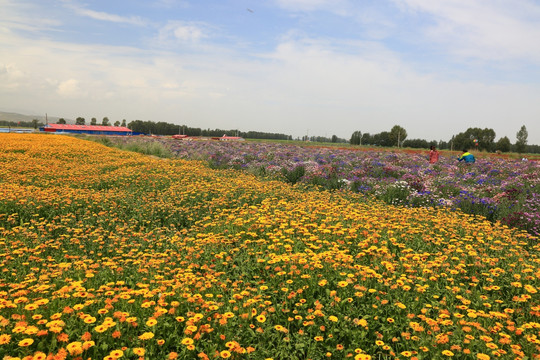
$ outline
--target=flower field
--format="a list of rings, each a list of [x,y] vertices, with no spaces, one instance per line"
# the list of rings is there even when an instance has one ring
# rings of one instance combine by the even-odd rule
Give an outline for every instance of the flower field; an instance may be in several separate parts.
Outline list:
[[[0,134],[0,359],[348,359],[540,359],[540,263],[538,239],[528,233],[485,218],[449,209],[390,205],[355,192],[336,192],[273,180],[262,180],[249,172],[232,169],[211,169],[205,162],[180,159],[160,160],[68,136]]]
[[[432,166],[428,162],[427,151],[390,151],[386,149],[343,149],[273,143],[206,141],[179,141],[168,138],[157,138],[119,137],[112,141],[121,144],[147,142],[160,142],[177,158],[205,160],[212,168],[227,168],[242,169],[255,174],[282,179],[291,183],[297,182],[316,185],[328,189],[349,188],[356,192],[382,200],[387,203],[408,206],[441,206],[475,215],[481,215],[492,221],[500,221],[504,224],[526,230],[535,235],[540,235],[540,161],[526,161],[507,159],[485,154],[476,154],[479,160],[473,165],[460,164],[456,159],[458,152],[442,152],[438,163]]]

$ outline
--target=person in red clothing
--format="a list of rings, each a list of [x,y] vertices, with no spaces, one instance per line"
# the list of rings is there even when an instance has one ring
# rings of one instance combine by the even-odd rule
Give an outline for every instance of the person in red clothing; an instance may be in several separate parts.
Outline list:
[[[430,148],[429,157],[429,163],[432,164],[436,163],[438,160],[439,156],[439,152],[437,151],[435,146],[431,146]]]

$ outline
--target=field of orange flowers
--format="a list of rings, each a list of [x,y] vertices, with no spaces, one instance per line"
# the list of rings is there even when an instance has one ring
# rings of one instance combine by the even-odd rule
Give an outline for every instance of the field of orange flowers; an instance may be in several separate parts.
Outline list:
[[[262,181],[246,173],[230,170],[211,170],[201,162],[180,160],[160,160],[66,136],[0,134],[0,359],[328,359],[540,359],[540,261],[538,240],[527,233],[489,222],[481,218],[441,209],[395,207],[367,200],[355,193],[316,191],[275,181]]]

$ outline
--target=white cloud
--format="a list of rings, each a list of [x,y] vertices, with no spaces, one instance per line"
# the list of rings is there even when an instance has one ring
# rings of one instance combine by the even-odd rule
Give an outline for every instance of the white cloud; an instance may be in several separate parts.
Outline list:
[[[0,33],[8,35],[15,31],[21,30],[26,31],[38,31],[48,29],[52,29],[59,25],[60,21],[50,17],[43,13],[40,13],[38,9],[32,5],[20,1],[0,0]],[[31,17],[32,21],[28,21]]]
[[[429,15],[429,24],[425,26],[425,33],[430,41],[438,43],[450,53],[461,58],[471,58],[494,62],[518,59],[527,62],[539,63],[540,59],[540,48],[537,44],[540,34],[540,4],[526,0],[506,1],[457,0],[440,1],[419,0],[394,0],[403,10],[421,15],[425,14]]]
[[[64,81],[63,81],[59,84],[57,88],[57,92],[60,96],[70,98],[80,97],[82,95],[80,85],[79,87],[79,82],[75,79],[69,79]]]
[[[97,11],[86,8],[84,5],[80,5],[77,1],[65,0],[61,0],[65,5],[65,6],[73,11],[77,14],[81,16],[88,17],[92,19],[116,23],[124,23],[141,26],[146,24],[145,20],[139,16],[123,16],[100,11]]]
[[[0,32],[0,45],[3,51],[0,66],[0,110],[29,108],[41,113],[73,119],[79,116],[100,118],[107,116],[113,121],[138,119],[170,122],[204,128],[231,128],[286,133],[295,136],[305,135],[308,128],[311,135],[336,135],[347,138],[355,130],[373,133],[386,131],[396,124],[406,127],[410,138],[445,139],[470,127],[494,128],[498,137],[506,135],[512,140],[522,124],[526,125],[530,135],[530,142],[540,144],[538,120],[540,89],[538,85],[509,84],[491,85],[470,80],[453,79],[440,73],[429,74],[407,64],[399,53],[389,50],[382,41],[356,40],[347,34],[333,38],[312,33],[305,35],[309,29],[271,34],[280,41],[274,48],[245,56],[244,49],[204,40],[218,35],[225,39],[228,35],[216,30],[226,26],[219,23],[169,21],[161,29],[158,46],[151,48],[72,43],[50,34],[46,40],[38,33]],[[430,14],[432,39],[445,44],[459,39],[453,27],[461,17],[420,1],[406,0],[404,10]],[[292,1],[299,8],[309,9],[310,4],[321,9],[332,5],[330,1]],[[472,46],[473,40],[467,47],[451,47],[454,53]],[[473,20],[461,20],[467,25]],[[445,33],[443,24],[449,24]]]
[[[207,28],[203,24],[172,21],[167,24],[160,29],[159,34],[159,39],[161,43],[167,43],[171,41],[175,43],[182,42],[196,43],[203,39],[208,37]]]
[[[145,21],[141,18],[137,16],[132,16],[128,17],[112,14],[85,9],[77,9],[77,13],[80,15],[86,16],[97,20],[114,22],[119,23],[126,23],[134,25],[144,25]]]
[[[204,35],[202,30],[196,26],[188,25],[183,26],[181,25],[174,28],[173,33],[176,39],[178,39],[184,41],[197,41],[201,39]]]
[[[276,0],[276,4],[280,7],[284,9],[291,11],[303,11],[330,10],[334,10],[331,12],[337,12],[341,13],[348,3],[348,0]]]

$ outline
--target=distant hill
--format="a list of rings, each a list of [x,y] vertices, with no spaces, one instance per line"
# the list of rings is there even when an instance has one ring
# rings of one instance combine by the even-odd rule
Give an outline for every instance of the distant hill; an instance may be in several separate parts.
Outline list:
[[[31,122],[35,119],[44,124],[45,124],[48,119],[48,123],[55,123],[58,121],[59,117],[40,115],[26,115],[17,113],[0,111],[0,121],[23,122]],[[72,122],[68,119],[65,120],[68,123]]]

